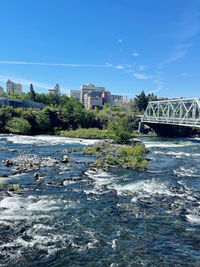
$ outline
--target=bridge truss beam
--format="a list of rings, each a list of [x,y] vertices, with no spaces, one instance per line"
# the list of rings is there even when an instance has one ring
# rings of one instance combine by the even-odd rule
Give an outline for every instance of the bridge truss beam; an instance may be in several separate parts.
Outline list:
[[[149,102],[142,119],[142,122],[150,123],[165,124],[177,125],[181,126],[196,127],[200,128],[200,100],[197,98],[194,98],[190,99],[183,99],[171,100],[157,101],[153,101]]]

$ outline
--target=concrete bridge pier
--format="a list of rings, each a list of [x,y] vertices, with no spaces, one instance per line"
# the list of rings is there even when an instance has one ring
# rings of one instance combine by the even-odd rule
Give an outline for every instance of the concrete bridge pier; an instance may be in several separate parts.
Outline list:
[[[138,127],[138,133],[143,133],[144,131],[144,123],[140,121]]]

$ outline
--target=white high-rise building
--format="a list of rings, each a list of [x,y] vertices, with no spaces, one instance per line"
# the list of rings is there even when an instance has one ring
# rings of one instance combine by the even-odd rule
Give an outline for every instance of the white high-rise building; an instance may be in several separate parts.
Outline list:
[[[0,86],[0,94],[3,94],[4,92],[4,88]]]
[[[97,91],[101,92],[105,91],[105,87],[97,87],[91,84],[85,84],[81,86],[81,98],[80,100],[83,104],[84,102],[84,95],[91,91]]]
[[[81,94],[81,90],[69,90],[69,97],[73,97],[72,96],[79,100],[80,101]]]
[[[18,83],[18,84],[13,82],[10,80],[8,80],[6,84],[6,90],[7,94],[14,92],[20,95],[21,95],[22,91],[22,85]]]

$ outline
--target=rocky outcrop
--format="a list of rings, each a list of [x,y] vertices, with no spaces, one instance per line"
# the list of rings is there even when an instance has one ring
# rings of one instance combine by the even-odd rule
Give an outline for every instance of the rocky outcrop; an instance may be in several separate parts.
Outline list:
[[[59,161],[57,159],[53,159],[49,157],[41,157],[41,158],[34,155],[22,155],[18,157],[11,159],[6,159],[2,161],[5,167],[10,167],[14,166],[16,171],[19,172],[26,172],[30,171],[37,170],[43,167],[52,167],[56,165]]]
[[[148,163],[146,159],[144,159],[145,156],[148,151],[140,140],[136,140],[134,139],[128,144],[124,145],[111,142],[108,140],[99,141],[99,142],[85,148],[83,148],[83,153],[86,154],[92,155],[98,157],[98,160],[93,163],[90,164],[91,167],[94,167],[104,169],[116,167],[136,169],[144,170],[148,167],[147,166]]]

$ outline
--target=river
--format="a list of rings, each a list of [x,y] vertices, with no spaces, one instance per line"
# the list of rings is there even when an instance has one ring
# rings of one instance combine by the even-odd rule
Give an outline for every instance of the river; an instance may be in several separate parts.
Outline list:
[[[18,174],[14,174],[12,169],[4,167],[1,161],[6,158],[13,158],[25,154],[32,154],[41,157],[59,158],[67,154],[62,151],[67,148],[76,148],[91,144],[96,141],[66,138],[54,136],[21,136],[0,134],[0,182],[4,180],[8,183],[20,184],[21,194],[0,194],[0,266],[142,266],[200,266],[200,139],[171,139],[154,137],[142,139],[149,150],[147,157],[149,161],[148,171],[142,172],[131,170],[115,169],[108,172],[102,171],[95,172],[87,170],[87,163],[94,160],[94,157],[73,153],[69,154],[70,164],[60,164],[59,168],[51,167],[45,167],[39,170],[41,183],[37,184],[33,172]],[[70,179],[70,177],[79,177],[79,179]]]

